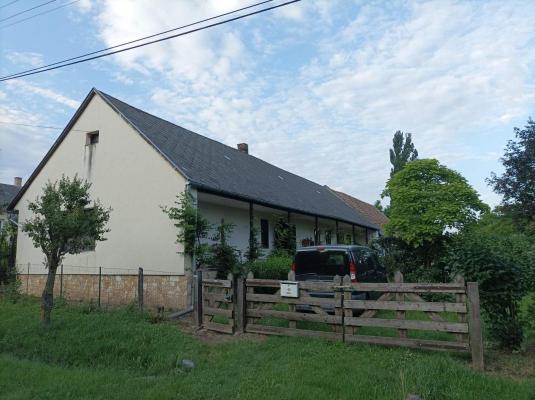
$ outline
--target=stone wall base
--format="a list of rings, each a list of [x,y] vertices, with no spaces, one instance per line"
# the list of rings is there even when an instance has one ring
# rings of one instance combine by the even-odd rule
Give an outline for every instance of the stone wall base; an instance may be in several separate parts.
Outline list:
[[[163,307],[167,310],[177,310],[187,308],[190,302],[189,292],[190,288],[188,277],[175,275],[145,275],[143,288],[144,306],[148,310]],[[99,276],[88,274],[63,274],[63,280],[58,272],[55,279],[54,296],[59,297],[61,293],[66,300],[76,302],[91,302],[98,303],[99,293]],[[137,303],[137,297],[138,275],[102,275],[101,279],[100,300],[101,306],[122,306]],[[18,274],[21,282],[21,292],[36,296],[41,296],[47,278],[47,274]]]

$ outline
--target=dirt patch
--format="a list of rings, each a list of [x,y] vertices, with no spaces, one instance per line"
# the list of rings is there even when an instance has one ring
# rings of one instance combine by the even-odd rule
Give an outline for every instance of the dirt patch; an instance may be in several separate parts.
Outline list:
[[[231,343],[243,340],[256,341],[264,341],[267,336],[249,333],[237,334],[230,334],[220,333],[204,329],[199,329],[196,325],[193,316],[186,316],[180,318],[175,321],[177,328],[182,332],[198,338],[203,342],[209,344]]]
[[[531,347],[523,352],[511,353],[495,350],[490,350],[485,352],[485,368],[489,373],[502,376],[506,376],[518,379],[535,378],[535,349]]]

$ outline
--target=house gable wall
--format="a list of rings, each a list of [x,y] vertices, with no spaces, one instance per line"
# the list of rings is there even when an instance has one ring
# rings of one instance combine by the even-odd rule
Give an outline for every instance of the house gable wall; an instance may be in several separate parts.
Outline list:
[[[109,225],[111,231],[105,235],[108,240],[98,243],[95,250],[65,257],[64,265],[77,273],[98,273],[98,267],[125,272],[130,269],[134,273],[138,267],[143,267],[146,274],[184,274],[184,256],[178,253],[182,250],[176,243],[176,229],[159,207],[173,204],[177,194],[185,190],[186,179],[179,173],[133,128],[99,96],[95,94],[57,149],[51,156],[18,202],[15,208],[19,211],[19,221],[23,223],[30,215],[27,204],[39,195],[47,181],[55,181],[64,175],[71,177],[76,174],[92,183],[91,192],[92,198],[98,198],[104,206],[112,207]],[[30,263],[32,273],[43,273],[43,255],[40,249],[35,248],[27,235],[19,231],[17,250],[17,263],[19,267]],[[98,143],[92,146],[86,145],[86,135],[85,131],[99,131]]]

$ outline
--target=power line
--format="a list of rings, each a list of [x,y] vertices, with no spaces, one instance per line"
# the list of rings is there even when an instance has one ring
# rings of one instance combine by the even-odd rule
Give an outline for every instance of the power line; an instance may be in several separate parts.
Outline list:
[[[18,73],[1,77],[0,80],[20,75],[50,67],[96,54],[116,48],[148,39],[192,26],[218,18],[258,6],[267,3],[274,1],[275,0],[266,0],[261,2],[215,16],[174,28],[161,32],[123,43],[81,55],[45,65],[26,70]]]
[[[44,129],[62,130],[65,128],[59,127],[49,126],[37,125],[21,123],[17,123],[5,121],[0,121],[0,124],[4,124],[20,126],[37,128]],[[86,132],[86,133],[91,131],[76,129],[71,129],[73,131]]]
[[[0,5],[0,9],[4,8],[21,0],[14,0],[10,2],[1,6]]]
[[[28,17],[3,26],[0,26],[0,30],[11,26],[16,25],[39,16],[47,14],[57,10],[71,5],[80,1],[81,0],[76,0],[69,3],[68,3],[62,5]]]
[[[20,12],[14,14],[10,16],[0,20],[0,22],[2,22],[15,17],[22,14],[26,13],[33,10],[44,6],[53,2],[58,1],[56,0],[50,0],[48,1],[40,4],[29,9],[24,10]]]
[[[68,66],[77,64],[108,56],[130,50],[156,43],[169,40],[174,38],[187,35],[196,32],[204,30],[231,22],[251,16],[275,9],[302,1],[300,0],[293,0],[274,6],[258,10],[235,17],[184,32],[162,38],[137,45],[90,57],[67,63],[59,63],[62,64],[40,70],[26,73],[19,73],[6,76],[0,77],[0,81],[5,81],[19,78],[61,68]]]

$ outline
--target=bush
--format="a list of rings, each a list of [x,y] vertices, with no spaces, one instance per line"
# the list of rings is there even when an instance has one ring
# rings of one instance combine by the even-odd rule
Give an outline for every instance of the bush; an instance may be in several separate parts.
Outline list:
[[[264,259],[257,260],[249,265],[249,270],[253,273],[255,278],[270,279],[286,280],[292,264],[293,258],[287,254],[275,253]]]
[[[452,274],[462,273],[467,281],[478,281],[481,304],[489,323],[489,332],[492,337],[497,340],[501,347],[512,349],[518,349],[521,345],[523,337],[523,325],[519,309],[521,300],[528,292],[530,283],[529,278],[533,273],[533,269],[535,265],[535,251],[532,244],[522,235],[503,235],[499,232],[487,232],[476,227],[458,235],[449,246],[444,260],[451,270]]]

